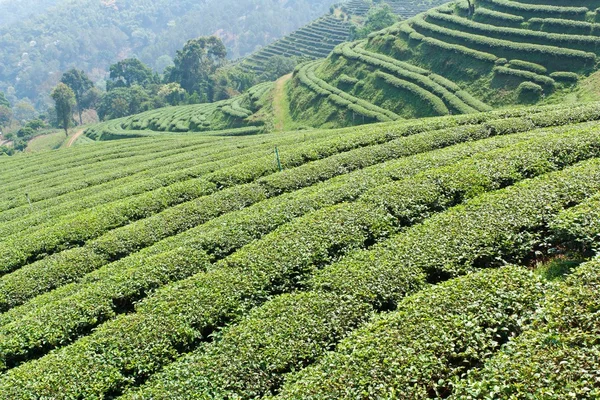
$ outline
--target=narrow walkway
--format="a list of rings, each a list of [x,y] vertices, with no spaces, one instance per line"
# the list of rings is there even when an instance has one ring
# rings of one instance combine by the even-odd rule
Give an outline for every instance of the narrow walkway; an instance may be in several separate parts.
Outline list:
[[[82,135],[84,131],[85,130],[81,129],[77,131],[69,140],[66,147],[68,148],[72,146],[81,135]]]
[[[293,74],[289,74],[282,77],[276,81],[275,86],[273,98],[273,109],[275,124],[275,131],[283,131],[285,126],[285,121],[287,113],[286,106],[285,95],[286,97],[285,89],[285,85],[287,81],[291,79],[292,75]]]

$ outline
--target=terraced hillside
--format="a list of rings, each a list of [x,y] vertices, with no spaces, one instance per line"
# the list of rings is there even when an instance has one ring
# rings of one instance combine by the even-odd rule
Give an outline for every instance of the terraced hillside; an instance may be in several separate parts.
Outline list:
[[[219,102],[161,108],[124,118],[112,120],[92,127],[86,130],[86,136],[95,140],[107,140],[151,136],[164,133],[200,132],[225,131],[229,134],[253,134],[263,130],[264,119],[252,118],[260,110],[268,99],[269,92],[273,88],[273,83],[263,83],[253,87],[244,94],[228,100]]]
[[[593,258],[600,239],[600,103],[528,108],[378,124],[352,128],[235,137],[144,131],[149,137],[97,143],[57,151],[0,158],[0,399],[81,398],[162,399],[339,398],[522,398],[533,394],[546,398],[594,398],[600,394],[597,373],[600,369],[599,264]],[[172,122],[148,114],[130,119],[130,123],[169,128]],[[574,270],[566,280],[548,280]]]
[[[327,57],[336,46],[350,39],[350,29],[353,22],[359,22],[368,12],[371,7],[375,6],[381,2],[374,3],[363,0],[349,0],[333,6],[330,13],[303,27],[289,35],[263,48],[243,59],[239,65],[243,70],[262,73],[271,58],[277,56],[296,57],[302,59],[318,59]],[[387,0],[386,3],[390,4],[395,12],[403,18],[410,18],[437,5],[442,4],[446,0]]]
[[[562,96],[597,69],[600,41],[597,11],[600,1],[574,1],[564,2],[520,0],[476,0],[474,10],[470,10],[466,0],[438,7],[370,36],[368,40],[339,45],[326,61],[305,64],[296,70],[289,94],[291,111],[295,119],[306,119],[311,126],[336,126],[393,119],[475,112],[508,105],[537,103]]]

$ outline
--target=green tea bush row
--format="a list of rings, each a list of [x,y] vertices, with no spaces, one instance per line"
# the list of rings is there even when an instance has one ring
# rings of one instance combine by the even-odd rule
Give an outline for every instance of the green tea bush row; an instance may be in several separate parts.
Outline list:
[[[549,33],[524,29],[500,27],[489,24],[475,22],[468,19],[452,15],[447,15],[433,11],[427,14],[427,20],[431,20],[442,24],[451,29],[455,29],[489,37],[517,42],[522,42],[566,48],[570,48],[585,51],[598,52],[600,44],[600,38],[592,36]]]
[[[214,147],[222,150],[221,154],[199,153],[187,152],[171,158],[157,158],[157,163],[163,162],[163,168],[154,163],[142,172],[135,173],[103,183],[92,185],[93,180],[90,176],[90,186],[82,189],[77,189],[58,196],[54,196],[34,203],[34,212],[26,205],[11,209],[0,214],[0,220],[4,221],[0,228],[1,236],[6,239],[8,235],[27,230],[60,216],[77,212],[103,204],[139,194],[186,180],[200,177],[221,168],[243,162],[248,157],[239,149],[228,151],[227,146]],[[241,147],[255,156],[264,154],[264,145],[261,151],[251,147]],[[54,194],[53,190],[45,190],[43,197]],[[86,203],[80,202],[85,195]],[[206,163],[199,162],[199,157]],[[157,171],[159,167],[161,174]]]
[[[474,20],[485,23],[488,23],[513,26],[517,27],[524,22],[525,22],[525,18],[521,16],[496,11],[482,7],[476,7],[474,15]]]
[[[86,278],[83,283],[83,294],[79,293],[83,298],[75,299],[71,296],[63,299],[62,291],[71,289],[62,289],[34,301],[44,306],[44,314],[49,313],[45,318],[38,312],[32,313],[25,324],[24,308],[16,309],[14,314],[21,317],[15,318],[12,328],[8,327],[4,331],[5,335],[4,342],[8,344],[4,347],[5,353],[9,347],[8,343],[18,343],[19,346],[23,346],[23,341],[18,339],[17,341],[10,340],[8,336],[13,336],[24,329],[30,333],[26,335],[30,338],[37,337],[31,331],[34,326],[40,325],[40,332],[47,335],[50,330],[49,320],[62,321],[58,326],[57,334],[60,340],[46,336],[42,341],[46,343],[57,343],[64,339],[66,323],[73,318],[72,313],[64,311],[72,309],[73,305],[90,303],[85,299],[92,297],[97,305],[101,303],[95,282],[99,281],[98,274],[106,275],[106,271],[116,271],[117,277],[125,270],[130,271],[145,265],[151,272],[155,269],[150,261],[144,261],[149,255],[156,254],[159,249],[167,249],[175,247],[181,249],[190,247],[190,250],[202,248],[210,254],[214,254],[216,250],[215,246],[220,247],[225,246],[225,250],[220,250],[219,254],[224,255],[232,251],[231,244],[227,247],[225,243],[217,244],[224,236],[222,231],[228,227],[239,228],[239,222],[235,222],[236,218],[247,222],[243,229],[252,232],[247,240],[252,240],[256,232],[264,232],[265,228],[260,227],[265,223],[263,219],[259,219],[256,227],[248,223],[248,216],[256,215],[256,210],[275,219],[275,225],[277,221],[277,216],[283,206],[287,202],[285,210],[286,221],[290,215],[299,215],[294,209],[298,209],[298,205],[284,198],[280,200],[273,199],[274,209],[259,205],[246,211],[223,217],[193,231],[167,241],[146,252],[144,257],[135,256],[103,269],[105,271],[90,275],[95,278]],[[312,198],[316,195],[316,200],[322,198],[321,202],[325,201],[324,205],[341,201],[356,198],[358,194],[368,189],[369,185],[380,184],[390,179],[388,175],[392,174],[401,177],[416,173],[421,169],[428,169],[435,165],[443,165],[479,152],[520,141],[529,134],[515,137],[500,138],[468,145],[462,145],[455,149],[451,148],[437,152],[431,155],[427,154],[396,161],[352,174],[343,179],[334,180],[331,185],[322,186],[311,189],[301,197],[302,193],[293,194],[292,199],[301,198],[300,205],[313,202]],[[23,286],[28,287],[42,286],[43,282],[32,280],[29,284],[25,284],[27,276],[13,280],[12,290],[17,292],[23,290]],[[135,280],[129,284],[138,289],[145,280],[139,274],[135,274]],[[114,301],[115,292],[103,289],[109,305]],[[181,243],[186,243],[186,241],[201,242],[194,246],[183,247]],[[45,279],[57,279],[47,270],[51,268],[45,267],[42,272],[49,275]],[[103,320],[107,317],[93,316],[87,317],[89,321]],[[75,264],[71,267],[75,273],[80,273],[82,266]],[[123,295],[126,291],[121,284],[116,293]],[[4,324],[10,322],[5,315],[2,319]],[[237,238],[237,242],[239,246],[248,242],[240,242],[241,238]],[[60,272],[64,273],[65,265],[60,265]],[[77,324],[81,327],[84,322],[76,319]],[[248,237],[248,234],[242,236],[238,230],[237,235],[243,238]],[[118,249],[122,248],[121,242],[116,243]],[[133,275],[129,272],[125,272],[124,277]],[[54,312],[57,306],[63,312]],[[86,290],[86,282],[92,285]],[[93,296],[88,295],[90,291],[97,294]],[[8,331],[12,331],[12,335],[7,335]],[[108,240],[109,249],[112,241]],[[83,310],[91,310],[87,306]],[[54,301],[55,305],[49,306]],[[39,343],[37,338],[34,343]],[[407,152],[406,146],[402,146]],[[29,295],[23,291],[23,295]],[[74,309],[79,310],[78,305]],[[4,289],[10,288],[5,285]],[[201,244],[208,241],[208,244]],[[242,197],[242,202],[246,198]],[[225,235],[226,239],[230,235]],[[127,239],[131,242],[131,238]],[[14,354],[11,358],[15,358]]]
[[[415,84],[405,80],[400,79],[392,75],[379,71],[377,71],[375,75],[394,87],[408,92],[422,101],[427,104],[436,115],[448,115],[450,112],[442,100],[434,94],[426,90]]]
[[[342,252],[343,247],[356,245],[367,238],[374,232],[384,232],[389,229],[376,220],[373,206],[366,202],[364,211],[360,211],[358,206],[347,209],[344,205],[310,215],[287,226],[226,259],[221,266],[167,288],[138,306],[136,314],[118,318],[101,326],[95,333],[60,351],[9,372],[5,381],[8,385],[12,377],[22,373],[28,376],[28,385],[37,385],[27,369],[29,365],[48,377],[46,368],[60,368],[61,387],[78,392],[82,390],[99,390],[83,381],[87,379],[80,375],[76,381],[65,382],[69,373],[65,368],[80,368],[85,364],[103,365],[100,370],[92,365],[85,369],[86,373],[94,371],[93,380],[98,383],[102,382],[106,390],[125,378],[112,375],[116,371],[105,362],[112,357],[109,353],[117,350],[122,355],[118,364],[135,362],[139,367],[138,373],[145,374],[155,367],[158,358],[165,357],[169,359],[175,353],[164,347],[170,342],[179,348],[184,344],[175,345],[183,333],[181,324],[195,327],[198,336],[206,331],[208,321],[222,321],[235,315],[264,290],[271,291],[273,287],[284,289],[295,282],[302,283],[302,276],[337,254],[324,250],[332,246]],[[567,189],[564,185],[559,185],[566,191],[576,191],[570,202],[585,194],[588,183],[595,189],[594,182],[590,177],[600,169],[586,165],[578,170],[585,172],[583,181]],[[265,251],[260,251],[261,257],[256,257],[257,250],[268,245],[276,253],[282,252],[283,259],[269,255],[269,259],[264,259]],[[93,360],[86,356],[85,347],[90,345],[102,350],[102,354],[95,353]],[[151,319],[153,326],[160,330],[160,345],[156,340],[156,332],[147,330]],[[449,219],[455,223],[464,223],[464,219],[452,215]],[[63,366],[58,360],[68,354],[69,364]],[[353,210],[361,213],[365,217],[351,217]],[[202,309],[202,314],[189,314],[198,307]],[[305,238],[314,237],[309,241],[296,242],[299,237]],[[300,253],[295,258],[290,254],[291,248]],[[113,377],[109,381],[103,379],[109,371]],[[333,237],[329,234],[331,229],[341,234]],[[556,194],[544,187],[543,193]],[[132,361],[141,356],[147,361]],[[361,230],[372,225],[371,232]],[[186,331],[187,342],[192,331]],[[213,314],[217,309],[226,314]],[[355,232],[348,236],[341,232]],[[145,343],[141,348],[134,343]],[[341,218],[347,223],[339,224]],[[127,350],[122,347],[127,343]],[[446,234],[457,234],[453,231]],[[122,344],[116,345],[115,340]]]
[[[406,23],[401,25],[405,31],[410,34],[410,39],[418,41],[427,46],[435,49],[439,49],[461,56],[465,56],[482,62],[494,64],[498,58],[498,57],[493,54],[469,48],[470,47],[455,44],[422,35],[414,30],[408,23]]]
[[[473,34],[450,29],[427,22],[424,18],[417,17],[411,20],[412,26],[422,33],[424,32],[430,35],[436,36],[445,40],[457,41],[466,46],[473,47],[477,50],[489,51],[493,51],[496,56],[511,58],[518,58],[523,60],[545,65],[555,70],[577,70],[592,66],[595,62],[596,57],[595,54],[571,49],[527,43],[520,43]]]
[[[481,154],[476,162],[467,161],[438,171],[428,171],[425,175],[432,185],[450,179],[455,188],[434,188],[427,185],[415,190],[422,181],[421,174],[409,179],[391,193],[377,189],[372,190],[378,195],[368,194],[365,199],[368,204],[375,204],[382,199],[391,199],[386,206],[389,210],[393,209],[390,203],[396,204],[396,210],[391,212],[398,218],[402,225],[412,225],[427,216],[426,204],[435,205],[431,210],[438,210],[448,207],[455,201],[460,201],[457,193],[473,190],[469,196],[475,196],[483,190],[490,190],[493,186],[482,189],[475,189],[471,186],[476,181],[475,176],[479,175],[485,179],[493,178],[500,185],[506,184],[511,179],[517,179],[516,171],[521,167],[527,176],[533,172],[542,173],[545,169],[543,159],[554,157],[549,153],[540,158],[540,162],[534,162],[541,149],[528,142],[494,152],[495,154]],[[259,348],[251,347],[239,361],[231,358],[229,352],[222,353],[219,348],[222,342],[212,347],[207,353],[203,347],[181,362],[177,362],[167,369],[167,373],[159,375],[154,383],[138,394],[147,396],[151,393],[157,395],[170,390],[182,397],[192,387],[206,387],[201,383],[214,378],[229,396],[255,396],[261,394],[253,391],[261,390],[265,392],[273,388],[274,382],[280,382],[282,371],[266,371],[259,367],[265,363],[257,363],[255,368],[250,367],[243,361],[257,357],[270,357]],[[403,273],[401,277],[395,276],[395,281],[402,280],[405,293],[425,285],[424,277],[421,273],[411,270]],[[263,332],[254,333],[248,332],[254,340],[260,342],[266,339]],[[245,373],[234,374],[219,376],[225,370],[231,372],[228,368],[243,369]],[[505,158],[499,153],[507,155],[506,164],[493,165],[494,160]],[[545,138],[532,140],[539,146],[545,146]],[[320,344],[319,352],[326,351],[330,342]],[[353,281],[340,277],[344,283],[351,287]],[[348,294],[342,289],[338,294],[342,300]],[[185,376],[185,383],[173,374]],[[558,154],[563,152],[560,147],[552,150]],[[525,157],[520,151],[530,152],[530,157]],[[229,336],[223,339],[227,350]],[[483,159],[487,159],[490,165],[484,166]],[[228,366],[224,367],[215,366],[214,362]],[[213,385],[207,385],[207,390],[214,389]],[[414,286],[411,290],[408,286],[410,281]],[[303,319],[302,310],[297,319]],[[257,388],[255,384],[260,381],[262,385]],[[243,321],[239,329],[244,330]],[[227,379],[228,385],[223,383],[223,379]],[[386,285],[374,286],[379,289]],[[208,369],[204,362],[212,366]],[[284,368],[283,373],[291,372]],[[482,188],[478,183],[473,186]],[[289,352],[284,356],[292,357]],[[463,190],[458,188],[464,184]],[[553,148],[552,143],[547,148]],[[382,192],[392,196],[387,197]],[[411,199],[408,203],[404,199]],[[319,294],[312,294],[318,298]]]
[[[146,168],[153,168],[169,157],[190,157],[189,151],[198,151],[201,155],[203,150],[208,151],[207,155],[215,152],[208,144],[190,142],[186,145],[162,149],[153,146],[147,148],[140,154],[126,152],[114,151],[114,159],[109,159],[94,163],[91,157],[88,166],[73,167],[67,177],[64,171],[41,173],[35,178],[19,180],[20,185],[7,184],[6,191],[2,195],[1,209],[5,211],[20,205],[29,205],[23,192],[16,199],[15,191],[28,191],[29,198],[32,203],[54,196],[48,192],[58,195],[104,182],[126,176],[130,174],[142,171]],[[88,180],[82,182],[84,177]]]
[[[587,201],[560,214],[558,218],[552,223],[552,229],[557,238],[557,242],[569,244],[569,248],[576,249],[583,253],[588,253],[593,251],[600,252],[600,195],[596,195]]]
[[[477,111],[466,104],[453,93],[444,86],[436,82],[428,76],[424,75],[404,69],[395,64],[362,53],[355,52],[351,45],[342,46],[342,52],[345,57],[356,60],[379,69],[383,69],[392,73],[394,77],[401,81],[408,82],[413,85],[406,85],[412,88],[415,84],[420,87],[417,94],[424,99],[433,100],[433,97],[444,100],[441,109],[438,104],[431,103],[435,110],[435,113],[439,115],[445,115],[449,113],[447,105],[460,113],[468,113]],[[422,94],[423,91],[429,92],[431,95]],[[378,74],[383,71],[377,71],[376,74]],[[376,75],[384,79],[384,76]],[[390,75],[386,73],[385,76]]]
[[[551,78],[547,76],[543,75],[539,75],[533,72],[518,69],[496,66],[493,70],[494,74],[508,76],[512,77],[516,77],[520,79],[531,81],[540,85],[544,87],[547,92],[553,92],[556,82]]]
[[[558,6],[543,4],[528,4],[521,2],[506,0],[482,0],[482,2],[487,4],[498,10],[524,16],[525,17],[538,17],[543,16],[570,19],[580,19],[584,20],[587,14],[590,10],[586,7],[572,7]]]
[[[543,298],[545,286],[531,273],[520,267],[508,267],[495,270],[485,271],[452,280],[424,290],[401,301],[396,311],[376,317],[339,344],[335,352],[330,352],[317,364],[291,376],[275,399],[348,399],[359,398],[368,393],[368,398],[417,398],[446,397],[452,388],[451,382],[486,359],[510,338],[520,333],[522,321],[531,317],[539,301]]]
[[[517,69],[524,70],[535,73],[539,75],[543,75],[547,74],[547,69],[541,65],[520,60],[510,60],[508,64],[510,68],[511,67]]]
[[[315,63],[309,63],[299,68],[296,75],[300,82],[319,95],[329,98],[335,104],[343,108],[350,108],[354,111],[366,117],[375,119],[384,122],[398,119],[399,117],[394,113],[367,102],[367,101],[357,98],[335,87],[316,77],[314,71]]]
[[[535,317],[532,325],[520,336],[513,340],[501,351],[479,369],[472,371],[467,378],[456,383],[452,399],[522,398],[598,398],[600,394],[598,382],[600,367],[600,349],[597,338],[600,334],[600,315],[597,310],[600,299],[600,261],[594,260],[577,268],[576,272],[549,294]]]
[[[558,71],[560,72],[554,72],[550,74],[550,77],[555,80],[558,81],[564,82],[573,83],[577,82],[579,80],[579,76],[575,73],[571,72],[562,72]]]
[[[397,302],[402,293],[402,268],[417,268],[425,273],[430,282],[471,272],[477,269],[501,266],[507,263],[526,263],[538,249],[546,250],[551,238],[547,236],[548,223],[569,206],[580,203],[596,192],[600,181],[596,181],[600,168],[600,160],[594,159],[569,168],[521,183],[495,193],[486,194],[445,214],[435,215],[423,223],[367,251],[359,252],[334,265],[315,278],[315,286],[336,292],[353,293],[358,296],[365,296],[380,307],[389,307]],[[421,243],[426,243],[427,247],[423,249]]]
[[[575,34],[584,35],[600,36],[600,24],[581,21],[577,21],[555,18],[530,18],[528,21],[528,25],[529,29],[535,29],[555,33]]]

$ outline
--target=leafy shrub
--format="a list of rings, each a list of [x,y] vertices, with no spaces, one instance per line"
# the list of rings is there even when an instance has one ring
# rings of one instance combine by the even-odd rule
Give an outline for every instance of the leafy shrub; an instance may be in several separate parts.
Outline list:
[[[522,82],[517,89],[517,93],[518,101],[525,104],[532,104],[538,102],[542,97],[544,92],[542,87],[536,83],[530,82]]]

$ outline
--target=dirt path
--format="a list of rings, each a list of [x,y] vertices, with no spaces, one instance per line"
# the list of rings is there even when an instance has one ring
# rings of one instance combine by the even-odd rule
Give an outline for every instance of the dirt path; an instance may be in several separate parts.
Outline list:
[[[288,80],[292,78],[292,74],[289,74],[282,77],[276,81],[273,99],[273,110],[275,122],[275,129],[278,131],[283,131],[285,124],[286,111],[284,106],[285,100],[285,85]]]
[[[68,148],[72,146],[81,135],[83,134],[84,130],[82,129],[80,129],[71,137],[67,143],[66,147]]]

